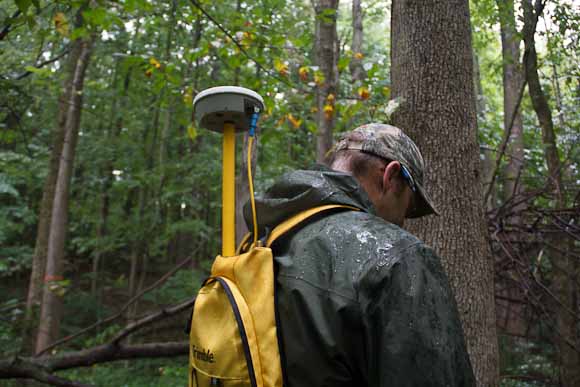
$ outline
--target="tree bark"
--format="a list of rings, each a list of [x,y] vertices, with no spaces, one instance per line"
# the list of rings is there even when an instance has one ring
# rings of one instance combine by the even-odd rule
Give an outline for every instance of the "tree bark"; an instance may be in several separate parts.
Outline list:
[[[508,162],[504,171],[505,182],[503,188],[503,199],[507,200],[520,194],[523,188],[521,184],[516,184],[523,169],[524,153],[523,127],[522,118],[517,105],[523,77],[519,60],[520,56],[519,48],[520,40],[517,33],[514,14],[514,0],[497,0],[499,14],[502,49],[503,85],[504,99],[503,103],[504,111],[504,128],[505,136],[509,136],[506,154]],[[512,209],[517,212],[521,210],[524,203]],[[515,117],[510,131],[511,118]],[[518,110],[514,117],[517,108]]]
[[[353,0],[352,5],[352,27],[353,29],[352,46],[353,57],[349,65],[351,73],[351,78],[353,83],[362,82],[366,76],[362,63],[362,58],[357,57],[357,54],[362,54],[363,36],[364,38],[363,29],[363,14],[361,4],[361,0]]]
[[[578,312],[577,292],[578,268],[578,263],[575,258],[565,252],[553,249],[549,252],[552,263],[552,279],[551,290],[557,299],[552,306],[555,323],[554,341],[558,350],[558,357],[560,368],[560,381],[562,386],[569,387],[580,385],[580,354],[578,350],[580,346],[580,339],[576,326],[577,322],[575,316]],[[549,186],[552,190],[557,208],[564,208],[566,200],[563,189],[562,176],[563,168],[558,151],[551,109],[539,79],[537,57],[535,46],[535,32],[538,19],[543,11],[543,4],[540,0],[533,4],[531,0],[524,0],[522,4],[524,11],[524,23],[523,32],[525,48],[524,59],[525,76],[528,84],[528,89],[542,132],[542,139],[549,176]],[[548,243],[556,246],[564,244],[567,237],[560,232],[548,237]]]
[[[53,134],[52,148],[48,174],[45,181],[42,199],[40,204],[35,248],[27,296],[26,311],[23,337],[24,353],[32,353],[34,346],[34,339],[36,335],[35,327],[38,310],[41,304],[46,265],[52,210],[57,176],[64,138],[64,128],[66,119],[67,103],[70,99],[70,84],[71,78],[67,78],[64,83],[63,92],[59,99],[59,114],[56,127]],[[78,58],[73,58],[73,54],[78,56],[79,51],[71,52],[69,63],[76,63]]]
[[[432,1],[393,0],[391,31],[392,53],[392,96],[401,100],[400,109],[394,114],[394,124],[406,131],[423,152],[428,168],[425,177],[426,186],[437,204],[441,216],[431,216],[411,223],[409,229],[435,248],[441,255],[457,301],[472,363],[478,386],[498,386],[498,351],[495,322],[493,263],[486,237],[487,231],[483,210],[473,77],[473,63],[468,0]]]
[[[247,233],[249,231],[244,219],[243,214],[243,208],[245,204],[250,198],[248,172],[247,174],[248,166],[247,160],[248,152],[248,146],[249,136],[247,132],[243,135],[242,150],[242,159],[238,175],[236,179],[236,246],[238,246],[242,239]],[[254,176],[257,157],[257,149],[258,137],[256,133],[252,147],[251,164],[252,162],[252,176]]]
[[[66,111],[62,124],[64,139],[62,150],[59,160],[58,174],[56,180],[48,244],[45,276],[39,327],[36,344],[36,352],[40,352],[57,337],[61,318],[62,296],[58,291],[63,275],[66,235],[68,220],[68,197],[80,121],[82,104],[84,79],[92,50],[93,37],[85,39],[79,39],[73,43],[74,47],[71,56],[72,63],[70,75],[69,91],[64,91],[65,95],[69,97],[65,104],[61,105]]]
[[[337,18],[338,0],[315,0],[314,7],[316,16],[315,45],[315,62],[321,72],[323,79],[318,86],[316,93],[317,107],[317,125],[318,129],[317,140],[317,161],[323,163],[332,145],[332,132],[335,125],[335,102],[338,85],[338,55]]]

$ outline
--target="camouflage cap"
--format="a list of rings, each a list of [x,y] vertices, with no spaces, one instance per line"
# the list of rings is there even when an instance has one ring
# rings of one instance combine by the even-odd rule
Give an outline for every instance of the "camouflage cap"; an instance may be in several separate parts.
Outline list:
[[[435,213],[438,214],[433,202],[427,193],[424,186],[424,173],[425,167],[423,158],[417,146],[403,131],[396,127],[390,125],[377,123],[373,123],[361,126],[345,134],[335,145],[332,151],[337,152],[341,150],[357,150],[374,155],[380,158],[401,162],[403,175],[409,173],[411,178],[407,178],[410,182],[411,186],[415,185],[415,206],[407,217],[414,218]]]

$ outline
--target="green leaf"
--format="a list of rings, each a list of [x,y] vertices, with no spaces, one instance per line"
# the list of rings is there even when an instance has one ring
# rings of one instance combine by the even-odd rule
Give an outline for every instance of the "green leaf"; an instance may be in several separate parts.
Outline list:
[[[16,198],[20,197],[20,195],[18,191],[9,183],[7,178],[4,176],[0,175],[0,194],[7,194]]]
[[[330,8],[325,8],[321,13],[316,16],[316,18],[320,20],[324,23],[331,23],[335,22],[337,13],[337,10]]]
[[[338,68],[339,72],[341,72],[347,68],[350,63],[351,58],[348,56],[344,56],[338,60]]]
[[[15,0],[16,5],[20,11],[24,14],[25,14],[32,3],[32,0]]]

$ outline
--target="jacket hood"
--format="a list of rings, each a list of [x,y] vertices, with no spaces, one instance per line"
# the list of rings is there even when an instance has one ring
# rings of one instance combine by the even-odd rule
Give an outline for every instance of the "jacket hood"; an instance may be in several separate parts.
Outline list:
[[[374,214],[374,210],[366,193],[352,175],[346,173],[333,170],[321,165],[317,165],[308,170],[297,170],[285,174],[260,197],[256,197],[257,220],[259,228],[259,235],[263,235],[266,229],[271,229],[294,214],[313,207],[329,204],[341,204],[353,206],[370,213]],[[244,217],[249,230],[252,230],[252,219],[250,202],[247,202],[244,207]]]

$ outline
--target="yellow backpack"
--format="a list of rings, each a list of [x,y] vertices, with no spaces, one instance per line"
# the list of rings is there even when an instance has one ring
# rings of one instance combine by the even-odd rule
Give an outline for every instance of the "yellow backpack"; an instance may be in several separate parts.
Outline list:
[[[190,357],[189,387],[221,386],[226,387],[281,387],[283,383],[282,369],[278,344],[275,309],[274,288],[275,284],[274,271],[274,261],[271,246],[275,240],[309,218],[323,211],[339,208],[358,209],[342,205],[326,205],[307,210],[296,215],[278,225],[270,234],[263,247],[259,241],[246,248],[249,242],[242,242],[235,256],[225,257],[218,255],[213,264],[210,277],[205,280],[197,296],[191,317],[190,338]]]

